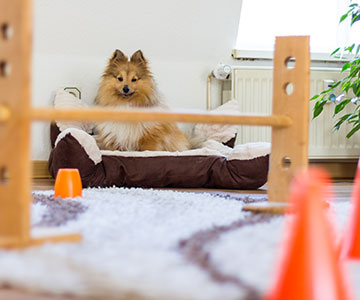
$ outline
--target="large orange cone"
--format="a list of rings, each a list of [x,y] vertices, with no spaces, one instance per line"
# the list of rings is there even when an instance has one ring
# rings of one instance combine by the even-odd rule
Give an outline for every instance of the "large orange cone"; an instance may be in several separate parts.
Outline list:
[[[355,178],[352,195],[352,210],[350,220],[346,229],[344,233],[340,250],[340,259],[360,259],[360,161],[359,161]]]
[[[290,196],[290,200],[294,206],[295,210],[295,214],[291,223],[289,223],[289,234],[285,244],[284,253],[275,283],[269,294],[265,299],[270,300],[340,300],[350,299],[349,294],[345,287],[342,271],[338,263],[335,246],[332,240],[330,224],[325,215],[325,210],[323,204],[325,196],[329,196],[329,180],[325,173],[319,170],[313,170],[299,174],[295,179]]]

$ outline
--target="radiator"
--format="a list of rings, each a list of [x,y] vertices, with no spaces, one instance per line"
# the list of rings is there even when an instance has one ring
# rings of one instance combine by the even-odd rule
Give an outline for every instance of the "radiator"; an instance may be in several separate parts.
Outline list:
[[[312,109],[315,103],[313,100],[310,104],[309,158],[316,159],[358,159],[360,152],[360,132],[347,139],[346,134],[351,127],[347,125],[343,124],[339,131],[334,131],[333,126],[337,118],[333,116],[334,103],[330,103],[326,105],[322,114],[315,119],[312,119]],[[272,83],[273,70],[269,67],[237,67],[233,69],[232,78],[232,97],[239,100],[241,113],[260,114],[271,114],[272,108]],[[341,78],[340,69],[335,69],[311,68],[310,91],[310,97],[315,94],[321,92],[326,86],[328,80],[336,81]],[[238,132],[237,144],[260,141],[271,141],[271,129],[267,127],[240,126]],[[352,110],[348,109],[349,113]]]

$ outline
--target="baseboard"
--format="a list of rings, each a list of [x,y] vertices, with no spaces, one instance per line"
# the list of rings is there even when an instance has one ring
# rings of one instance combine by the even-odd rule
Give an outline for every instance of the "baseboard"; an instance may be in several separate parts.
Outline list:
[[[353,160],[338,160],[334,161],[330,160],[316,160],[314,161],[310,160],[310,166],[323,168],[324,169],[328,172],[332,179],[353,179],[355,175],[357,166],[357,161]]]
[[[41,161],[35,160],[37,161],[32,161],[32,170],[33,168],[32,174],[32,178],[35,179],[45,179],[52,178],[48,170],[48,162],[46,161]]]

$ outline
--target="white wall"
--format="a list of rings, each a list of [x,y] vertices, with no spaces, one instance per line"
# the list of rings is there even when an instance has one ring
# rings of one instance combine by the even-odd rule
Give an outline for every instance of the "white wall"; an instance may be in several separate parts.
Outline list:
[[[51,106],[55,89],[62,86],[77,86],[81,88],[84,101],[91,103],[95,96],[99,80],[108,59],[116,48],[130,55],[140,48],[149,61],[160,89],[171,108],[186,108],[205,109],[206,97],[206,77],[219,61],[232,64],[231,51],[235,45],[241,5],[241,0],[139,0],[135,1],[115,0],[34,0],[34,9],[33,92],[33,106]],[[47,160],[50,150],[48,124],[40,123],[33,126],[33,150],[32,159],[37,160]]]

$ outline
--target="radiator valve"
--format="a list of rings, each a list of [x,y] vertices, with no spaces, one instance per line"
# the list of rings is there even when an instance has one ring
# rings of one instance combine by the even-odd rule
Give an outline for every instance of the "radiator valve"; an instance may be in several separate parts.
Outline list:
[[[219,63],[215,68],[212,73],[213,73],[214,77],[221,80],[228,79],[230,75],[232,70],[231,66],[227,65],[228,64]]]

